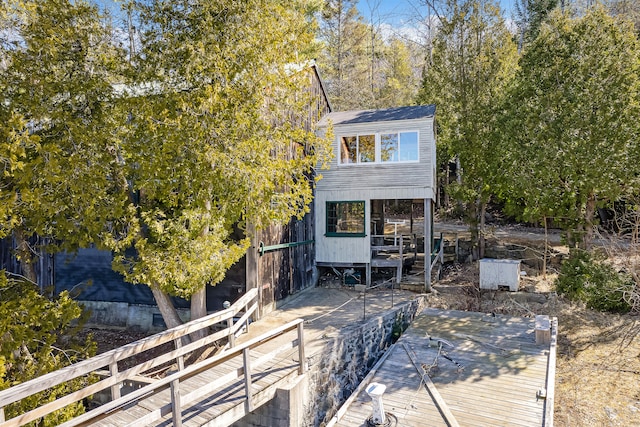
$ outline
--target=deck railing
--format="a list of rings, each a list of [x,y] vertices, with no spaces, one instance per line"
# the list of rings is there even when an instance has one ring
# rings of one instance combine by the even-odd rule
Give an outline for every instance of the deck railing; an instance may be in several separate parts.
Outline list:
[[[0,427],[21,426],[41,418],[53,412],[109,389],[112,400],[64,424],[68,426],[86,424],[92,419],[114,411],[162,387],[178,387],[181,380],[223,362],[236,355],[246,353],[243,373],[249,373],[248,352],[254,347],[295,328],[299,329],[298,341],[303,363],[302,322],[293,322],[235,348],[235,337],[242,328],[247,328],[251,317],[258,307],[257,290],[251,289],[229,308],[101,354],[91,358],[7,389],[0,392]],[[28,397],[74,379],[104,377],[80,389],[11,419],[5,420],[4,407]],[[192,352],[202,350],[226,338],[227,350],[187,367],[184,361]],[[122,366],[133,356],[140,356],[144,353],[172,342],[174,346],[172,351],[162,352],[148,360],[130,367]],[[178,370],[160,379],[145,378],[143,374],[169,365]],[[123,396],[120,395],[120,389],[124,382],[139,382],[143,376],[148,384]],[[171,393],[177,400],[170,403],[175,416],[179,419],[180,407],[180,393]],[[199,331],[205,331],[204,336],[190,343],[189,335],[200,337]],[[251,396],[247,395],[248,406],[251,407]],[[216,326],[224,328],[220,330],[214,330]],[[251,375],[246,375],[248,382]]]

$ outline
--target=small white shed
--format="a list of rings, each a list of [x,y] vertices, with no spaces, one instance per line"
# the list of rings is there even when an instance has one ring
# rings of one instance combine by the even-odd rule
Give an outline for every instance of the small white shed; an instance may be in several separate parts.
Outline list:
[[[500,259],[485,259],[479,260],[480,278],[480,289],[498,290],[500,286],[508,287],[511,292],[518,291],[520,278],[520,260]]]

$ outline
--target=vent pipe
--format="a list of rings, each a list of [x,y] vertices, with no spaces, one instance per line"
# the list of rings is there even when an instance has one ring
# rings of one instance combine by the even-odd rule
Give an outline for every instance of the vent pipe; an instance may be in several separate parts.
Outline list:
[[[384,425],[386,422],[386,418],[382,401],[382,397],[386,389],[385,385],[377,383],[371,383],[366,390],[367,394],[371,397],[372,401],[373,411],[372,421],[377,425]]]

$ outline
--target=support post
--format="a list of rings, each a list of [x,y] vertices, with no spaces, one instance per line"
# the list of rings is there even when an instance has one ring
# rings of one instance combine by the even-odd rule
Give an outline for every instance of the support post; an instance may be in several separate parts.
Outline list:
[[[181,371],[184,370],[184,358],[182,355],[176,358],[176,360],[178,365],[178,369]],[[177,350],[182,347],[182,338],[178,338],[174,340],[174,345],[176,350]]]
[[[172,418],[174,427],[182,427],[181,404],[181,400],[179,386],[179,380],[177,379],[170,383],[171,396],[172,408]]]
[[[116,400],[120,398],[121,397],[120,390],[120,384],[119,382],[111,386],[111,401]],[[118,372],[118,369],[117,362],[113,362],[109,364],[109,368],[110,374],[112,377],[117,376]]]
[[[432,230],[431,228],[432,214],[431,210],[432,206],[431,199],[425,197],[424,202],[424,264],[425,286],[425,292],[431,292],[431,250],[432,252],[431,243]]]
[[[251,387],[252,386],[251,371],[250,361],[249,348],[245,348],[243,351],[243,367],[245,379],[246,406],[246,413],[253,411],[253,407]]]
[[[235,333],[233,333],[232,329],[234,325],[233,322],[233,317],[232,317],[228,319],[227,320],[227,327],[229,331],[228,338],[228,340],[230,348],[233,348],[235,345]]]
[[[299,366],[299,374],[301,375],[305,373],[306,367],[305,351],[304,344],[304,339],[303,322],[300,322],[297,327],[298,338]]]

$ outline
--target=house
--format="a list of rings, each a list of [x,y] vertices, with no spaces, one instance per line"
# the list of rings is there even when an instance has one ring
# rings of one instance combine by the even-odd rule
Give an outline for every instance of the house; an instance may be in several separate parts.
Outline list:
[[[333,112],[325,116],[318,124],[319,132],[326,132],[332,124],[335,137],[333,144],[334,156],[329,170],[322,172],[323,177],[317,184],[315,201],[316,253],[316,266],[323,267],[358,269],[365,270],[367,284],[371,284],[371,268],[392,267],[396,269],[398,282],[407,261],[415,252],[417,235],[425,236],[423,254],[430,254],[432,246],[433,201],[435,197],[436,137],[434,123],[436,110],[434,105],[421,105],[380,110]],[[419,203],[424,209],[423,221],[417,231],[412,216],[409,236],[397,232],[398,222],[385,217],[385,200],[407,200],[414,204]],[[431,262],[424,262],[426,290],[430,287]],[[387,225],[395,225],[393,235],[384,232]]]

